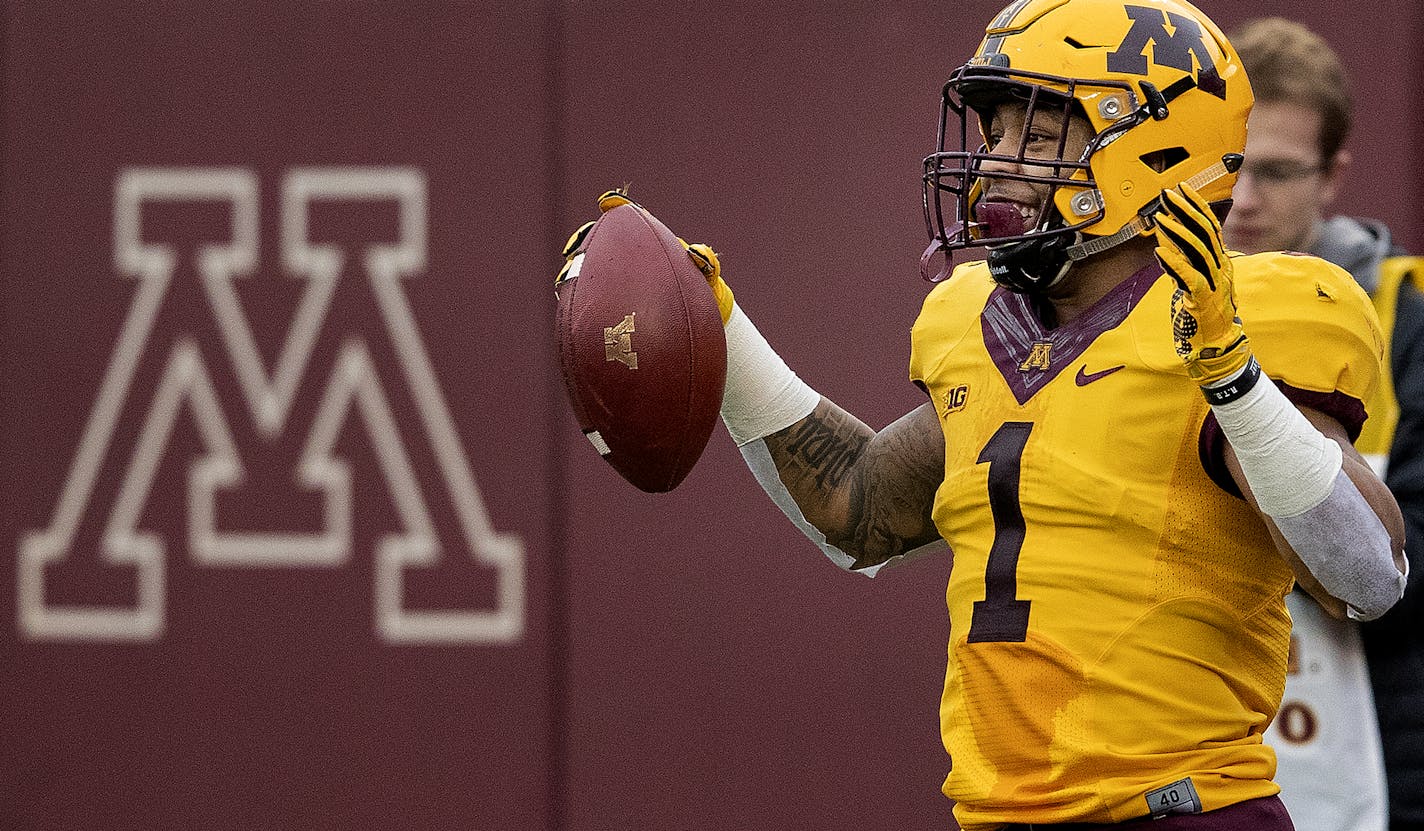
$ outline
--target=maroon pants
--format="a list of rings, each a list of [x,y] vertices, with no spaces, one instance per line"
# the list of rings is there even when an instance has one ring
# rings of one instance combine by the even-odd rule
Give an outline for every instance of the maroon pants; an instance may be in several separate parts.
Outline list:
[[[1174,814],[1155,821],[1147,817],[1114,824],[1080,823],[1054,824],[1009,824],[1002,831],[1135,831],[1141,825],[1144,831],[1294,831],[1294,827],[1285,807],[1277,796],[1249,800],[1223,808],[1198,814]]]

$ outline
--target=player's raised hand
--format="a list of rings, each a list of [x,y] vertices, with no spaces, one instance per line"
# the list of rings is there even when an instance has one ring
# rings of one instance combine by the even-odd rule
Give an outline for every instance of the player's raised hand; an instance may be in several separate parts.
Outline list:
[[[1176,351],[1186,365],[1189,375],[1203,387],[1212,387],[1238,374],[1249,363],[1252,353],[1236,309],[1233,290],[1233,268],[1222,241],[1221,227],[1207,202],[1190,186],[1184,183],[1177,188],[1163,191],[1163,209],[1156,214],[1157,259],[1178,287],[1172,302],[1172,325]]]
[[[694,263],[706,278],[716,298],[722,322],[725,326],[731,315],[734,303],[733,292],[721,277],[719,257],[710,246],[700,243],[688,243],[679,237],[678,239]],[[555,281],[556,287],[570,277],[573,265],[584,242],[597,221],[589,221],[580,226],[570,237],[561,251],[566,261]],[[599,213],[605,213],[619,206],[630,204],[647,213],[646,209],[629,198],[626,190],[620,188],[604,192],[598,199]]]

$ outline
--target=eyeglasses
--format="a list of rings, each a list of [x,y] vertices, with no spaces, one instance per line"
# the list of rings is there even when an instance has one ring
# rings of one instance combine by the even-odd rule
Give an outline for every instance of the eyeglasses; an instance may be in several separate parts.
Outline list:
[[[1249,175],[1256,185],[1266,187],[1280,187],[1310,177],[1322,171],[1322,164],[1310,164],[1289,160],[1265,160],[1257,162],[1245,162],[1240,171],[1240,175]]]

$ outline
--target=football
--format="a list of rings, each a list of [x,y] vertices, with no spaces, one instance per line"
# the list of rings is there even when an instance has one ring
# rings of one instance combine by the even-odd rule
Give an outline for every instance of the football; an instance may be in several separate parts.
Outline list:
[[[578,423],[597,452],[626,480],[645,492],[667,492],[681,483],[701,455],[719,416],[726,374],[726,344],[717,303],[702,274],[671,231],[637,204],[624,204],[603,213],[572,258],[557,291],[556,329],[563,381]]]

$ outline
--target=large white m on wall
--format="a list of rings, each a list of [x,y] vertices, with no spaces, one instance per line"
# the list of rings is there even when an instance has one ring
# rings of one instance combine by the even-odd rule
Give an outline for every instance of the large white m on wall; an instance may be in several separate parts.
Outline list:
[[[269,367],[233,282],[259,267],[259,181],[247,168],[133,168],[117,174],[114,199],[114,255],[116,271],[138,283],[48,526],[21,535],[17,560],[18,625],[23,636],[37,640],[140,641],[161,639],[166,613],[166,542],[162,534],[138,527],[180,413],[185,407],[193,416],[204,452],[186,468],[186,547],[196,564],[217,567],[341,567],[354,557],[352,468],[333,453],[342,425],[358,412],[401,528],[374,541],[374,620],[380,638],[393,643],[512,642],[524,629],[524,553],[517,537],[495,533],[401,281],[427,266],[427,205],[425,176],[417,169],[400,167],[292,168],[281,179],[280,251],[284,272],[305,282],[295,312]],[[153,345],[160,310],[172,287],[180,256],[173,246],[145,240],[143,206],[179,202],[221,203],[231,216],[229,241],[198,248],[193,266],[247,411],[226,414],[197,339],[184,331],[169,339],[156,388],[136,389],[136,367]],[[249,417],[256,436],[274,441],[290,428],[292,406],[299,396],[317,396],[316,411],[291,477],[296,486],[319,495],[322,528],[312,532],[222,530],[215,495],[243,484],[246,473],[229,417]],[[94,510],[99,473],[121,427],[138,431],[99,539],[101,561],[130,567],[136,576],[136,603],[124,606],[50,603],[46,592],[46,567],[71,558],[85,513]],[[439,481],[464,548],[496,576],[490,608],[409,610],[404,603],[405,570],[436,565],[444,555],[426,482]],[[396,360],[382,367],[359,332],[344,336],[328,378],[307,377],[313,353],[335,297],[354,269],[363,272]],[[322,202],[393,202],[397,208],[398,238],[352,252],[310,240],[311,207]],[[433,476],[418,476],[406,446],[413,429],[424,435],[437,470]],[[386,392],[391,379],[407,385],[417,418],[398,419]],[[134,427],[121,426],[121,415],[129,402],[147,401],[145,414]]]

